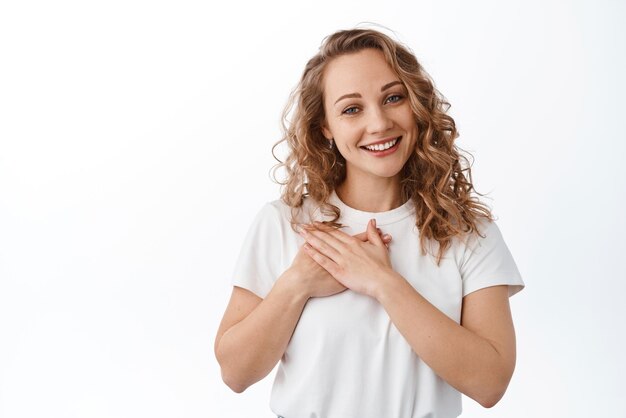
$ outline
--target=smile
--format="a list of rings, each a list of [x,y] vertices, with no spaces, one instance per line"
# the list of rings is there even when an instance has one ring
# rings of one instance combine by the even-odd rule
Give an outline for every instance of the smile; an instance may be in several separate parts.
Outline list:
[[[402,137],[399,137],[384,143],[366,146],[361,146],[360,148],[366,151],[371,154],[378,156],[384,156],[393,153],[398,147],[398,145],[401,141]]]

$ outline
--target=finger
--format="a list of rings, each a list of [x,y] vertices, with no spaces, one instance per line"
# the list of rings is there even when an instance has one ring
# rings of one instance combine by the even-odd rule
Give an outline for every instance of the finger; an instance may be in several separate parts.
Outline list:
[[[330,227],[327,225],[320,222],[316,222],[313,224],[307,224],[302,226],[310,231],[313,228],[319,231],[323,231],[345,244],[351,244],[353,239],[357,239],[363,242],[368,241],[368,234],[367,230],[361,233],[351,236],[337,229]],[[387,234],[382,234],[382,230],[379,228],[375,228],[383,243],[388,244],[392,239],[391,235]],[[342,248],[338,242],[334,242],[334,245],[330,242],[332,246],[340,252]]]
[[[318,228],[315,224],[306,229],[315,236],[323,240],[330,245],[339,252],[345,251],[345,246],[348,242],[343,236],[353,239],[352,237],[342,231],[339,231],[335,228],[330,228],[324,224],[322,227],[323,229]]]
[[[383,233],[381,229],[380,228],[376,228],[376,230],[383,241],[383,242],[387,243],[391,241],[391,237],[392,238],[390,234]]]
[[[382,234],[382,232],[378,229],[379,232],[381,236],[382,240],[388,248],[389,244],[392,240],[392,236],[389,234]],[[368,240],[367,235],[367,231],[360,233],[353,236],[355,238],[363,242],[369,241]]]
[[[376,230],[376,223],[375,219],[372,219],[368,224],[367,228],[368,240],[374,244],[378,246],[380,246],[384,245],[384,243],[382,239]]]
[[[354,243],[354,237],[338,229],[334,228],[328,228],[328,226],[323,224],[319,222],[316,222],[312,225],[319,230],[324,227],[323,231],[333,237],[337,242],[337,248],[341,248],[338,242],[349,245]]]
[[[362,233],[357,234],[353,236],[355,238],[359,240],[364,242],[367,241],[367,234],[366,232],[362,232]]]
[[[318,251],[336,262],[340,259],[341,255],[339,248],[337,248],[341,243],[336,240],[327,233],[313,228],[303,228],[300,233],[301,235],[309,245]]]
[[[353,236],[353,237],[362,241],[367,241],[367,233],[365,230],[364,232],[354,235]],[[383,234],[379,227],[378,229],[377,227],[377,231],[384,241],[387,241],[391,239],[391,236],[388,234]]]
[[[340,267],[334,262],[323,254],[316,250],[315,248],[308,244],[304,244],[303,248],[308,255],[318,264],[334,277],[337,278],[337,274],[339,273]]]

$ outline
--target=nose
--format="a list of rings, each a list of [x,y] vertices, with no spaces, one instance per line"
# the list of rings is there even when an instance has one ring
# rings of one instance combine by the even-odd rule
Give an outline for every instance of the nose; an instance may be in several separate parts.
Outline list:
[[[393,126],[393,122],[391,118],[386,114],[385,109],[378,106],[374,106],[369,109],[367,121],[367,129],[368,133],[373,134],[377,134],[382,133],[388,130]]]

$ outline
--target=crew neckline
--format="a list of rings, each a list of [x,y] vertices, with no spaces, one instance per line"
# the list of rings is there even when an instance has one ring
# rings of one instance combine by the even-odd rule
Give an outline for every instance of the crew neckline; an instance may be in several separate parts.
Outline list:
[[[342,218],[357,222],[366,225],[372,218],[376,219],[377,226],[391,224],[403,219],[413,214],[414,214],[414,206],[412,200],[410,199],[402,205],[392,210],[380,212],[369,212],[358,210],[347,205],[340,199],[334,190],[333,191],[329,199],[330,203],[338,207],[341,210],[340,223]]]

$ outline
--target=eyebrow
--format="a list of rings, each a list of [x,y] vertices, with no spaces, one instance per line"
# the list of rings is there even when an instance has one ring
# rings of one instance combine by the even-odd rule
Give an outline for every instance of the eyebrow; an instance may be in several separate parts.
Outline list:
[[[336,104],[340,101],[347,98],[361,98],[362,96],[358,93],[349,93],[351,94],[347,94],[343,95],[336,100],[335,104]],[[398,84],[402,84],[402,82],[397,80],[386,84],[381,87],[381,92],[383,92],[388,89]]]

